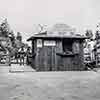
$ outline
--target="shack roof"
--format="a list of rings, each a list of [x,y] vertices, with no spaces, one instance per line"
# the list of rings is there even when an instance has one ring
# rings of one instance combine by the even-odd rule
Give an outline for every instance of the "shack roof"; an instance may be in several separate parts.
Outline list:
[[[71,35],[73,36],[65,35],[48,35],[44,33],[43,34],[39,33],[41,34],[34,35],[28,39],[26,40],[28,41],[36,39],[79,39],[83,40],[88,38],[89,37],[78,35]]]
[[[56,24],[55,24],[51,27],[47,29],[47,31],[36,34],[35,34],[31,37],[28,39],[28,41],[36,39],[66,39],[64,38],[69,39],[67,38],[74,39],[78,39],[82,40],[88,38],[86,36],[82,36],[81,34],[76,32],[76,29],[69,26],[69,25],[62,23],[58,23]]]

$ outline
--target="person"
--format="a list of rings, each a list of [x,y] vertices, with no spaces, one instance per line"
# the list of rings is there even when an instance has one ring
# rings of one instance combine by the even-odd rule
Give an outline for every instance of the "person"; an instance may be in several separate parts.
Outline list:
[[[30,63],[30,62],[29,58],[31,54],[31,48],[29,47],[27,48],[26,57],[27,55],[26,64],[29,65]]]
[[[7,55],[8,65],[11,66],[11,54],[7,49]]]
[[[19,56],[19,54],[18,50],[16,50],[15,55],[16,62],[18,65],[19,61],[18,63]]]
[[[19,49],[19,53],[20,63],[21,66],[23,64],[24,66],[24,60],[25,54],[24,47],[22,47]]]

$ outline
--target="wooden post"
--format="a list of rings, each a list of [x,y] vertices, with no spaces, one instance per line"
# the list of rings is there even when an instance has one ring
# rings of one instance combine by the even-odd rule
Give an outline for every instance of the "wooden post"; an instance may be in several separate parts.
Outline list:
[[[7,65],[11,66],[11,56],[10,52],[7,52],[7,56],[6,59]]]

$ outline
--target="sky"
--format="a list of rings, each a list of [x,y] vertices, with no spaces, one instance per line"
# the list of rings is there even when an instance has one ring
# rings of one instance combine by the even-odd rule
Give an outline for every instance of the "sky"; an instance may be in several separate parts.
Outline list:
[[[77,32],[84,33],[86,29],[90,29],[95,30],[96,28],[97,23],[99,23],[100,21],[100,0],[0,0],[0,19],[2,22],[2,19],[7,18],[11,28],[14,32],[21,32],[23,36],[23,39],[24,41],[34,34],[34,32],[38,32],[39,31],[38,24],[45,24],[49,26],[47,27],[54,25],[52,24],[60,23],[64,23],[75,28],[76,28]]]

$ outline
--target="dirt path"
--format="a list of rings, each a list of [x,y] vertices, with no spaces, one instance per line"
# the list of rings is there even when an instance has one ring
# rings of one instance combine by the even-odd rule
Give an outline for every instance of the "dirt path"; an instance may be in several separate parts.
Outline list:
[[[33,72],[15,73],[11,73],[7,72],[6,73],[7,69],[6,67],[5,72],[3,68],[0,68],[1,69],[0,72],[0,100],[100,100],[100,71],[99,71],[96,73],[92,71],[88,72]]]

